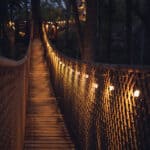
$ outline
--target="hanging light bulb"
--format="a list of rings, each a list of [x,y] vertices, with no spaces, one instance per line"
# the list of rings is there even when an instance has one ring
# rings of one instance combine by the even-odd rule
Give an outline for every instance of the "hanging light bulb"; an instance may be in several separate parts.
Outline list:
[[[136,90],[133,92],[133,96],[136,98],[138,98],[139,97],[141,92],[139,91],[141,90]]]
[[[112,85],[109,86],[109,91],[114,91],[115,87]]]
[[[88,74],[85,74],[85,77],[86,79],[90,77],[89,76]]]
[[[96,83],[93,83],[93,87],[96,89],[100,86]]]

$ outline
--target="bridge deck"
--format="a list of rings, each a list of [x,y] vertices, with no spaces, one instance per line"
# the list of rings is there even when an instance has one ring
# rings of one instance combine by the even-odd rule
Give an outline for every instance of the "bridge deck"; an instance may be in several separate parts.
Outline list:
[[[27,150],[51,150],[49,149],[56,150],[70,150],[75,149],[65,125],[64,122],[63,116],[61,114],[57,105],[57,102],[50,83],[49,78],[49,73],[43,58],[43,50],[42,45],[40,40],[37,39],[33,41],[32,49],[31,62],[31,66],[29,92],[30,92],[29,99],[27,106],[27,116],[26,127],[25,140],[24,149]]]

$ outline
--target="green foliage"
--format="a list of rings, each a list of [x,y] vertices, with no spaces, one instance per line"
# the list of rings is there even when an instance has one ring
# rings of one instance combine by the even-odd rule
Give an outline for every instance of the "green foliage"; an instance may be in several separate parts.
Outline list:
[[[61,0],[51,0],[50,2],[46,1],[41,2],[41,15],[43,20],[55,21],[60,20],[65,18],[64,13],[65,9],[62,5]]]
[[[9,19],[13,20],[17,20],[19,19],[23,20],[27,19],[27,14],[30,8],[29,9],[30,5],[30,1],[28,0],[8,0],[7,4],[8,6],[8,15]]]
[[[77,34],[74,27],[72,27],[69,29],[68,42],[66,46],[66,32],[64,31],[59,32],[58,37],[58,39],[56,43],[54,43],[58,50],[59,50],[65,54],[70,57],[77,58],[81,57],[80,56],[79,48],[78,45]]]

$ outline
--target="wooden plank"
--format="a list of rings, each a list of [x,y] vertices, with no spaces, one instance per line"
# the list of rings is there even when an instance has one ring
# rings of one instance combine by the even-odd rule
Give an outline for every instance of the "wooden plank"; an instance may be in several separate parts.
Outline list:
[[[66,143],[68,144],[63,143],[65,144],[57,143],[58,144],[54,143],[55,144],[51,143],[47,144],[43,143],[45,144],[40,143],[38,144],[39,143],[31,144],[27,144],[26,142],[25,147],[26,148],[40,148],[38,147],[43,148],[47,148],[54,149],[52,148],[66,149],[74,149],[74,145],[72,144],[71,144]]]
[[[29,88],[29,100],[27,103],[28,107],[27,108],[27,113],[26,126],[24,150],[44,150],[49,149],[56,150],[60,149],[63,150],[68,150],[75,149],[75,146],[72,141],[69,134],[64,122],[63,116],[60,112],[56,98],[54,95],[52,87],[50,84],[49,76],[49,72],[45,62],[43,58],[43,49],[40,44],[42,44],[40,40],[34,40],[32,48],[31,65],[31,71],[29,75],[29,81],[30,79]]]

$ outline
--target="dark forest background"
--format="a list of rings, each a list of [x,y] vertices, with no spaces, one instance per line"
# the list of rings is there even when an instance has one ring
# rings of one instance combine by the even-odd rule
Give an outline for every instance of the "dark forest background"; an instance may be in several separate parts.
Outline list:
[[[148,0],[77,0],[15,0],[0,0],[0,55],[3,56],[15,59],[19,59],[24,56],[28,45],[31,25],[32,20],[37,28],[36,30],[40,33],[41,25],[43,23],[45,24],[49,38],[58,50],[69,56],[89,62],[95,62],[119,64],[144,65],[150,65],[150,58],[149,60],[150,48],[150,1]]]

